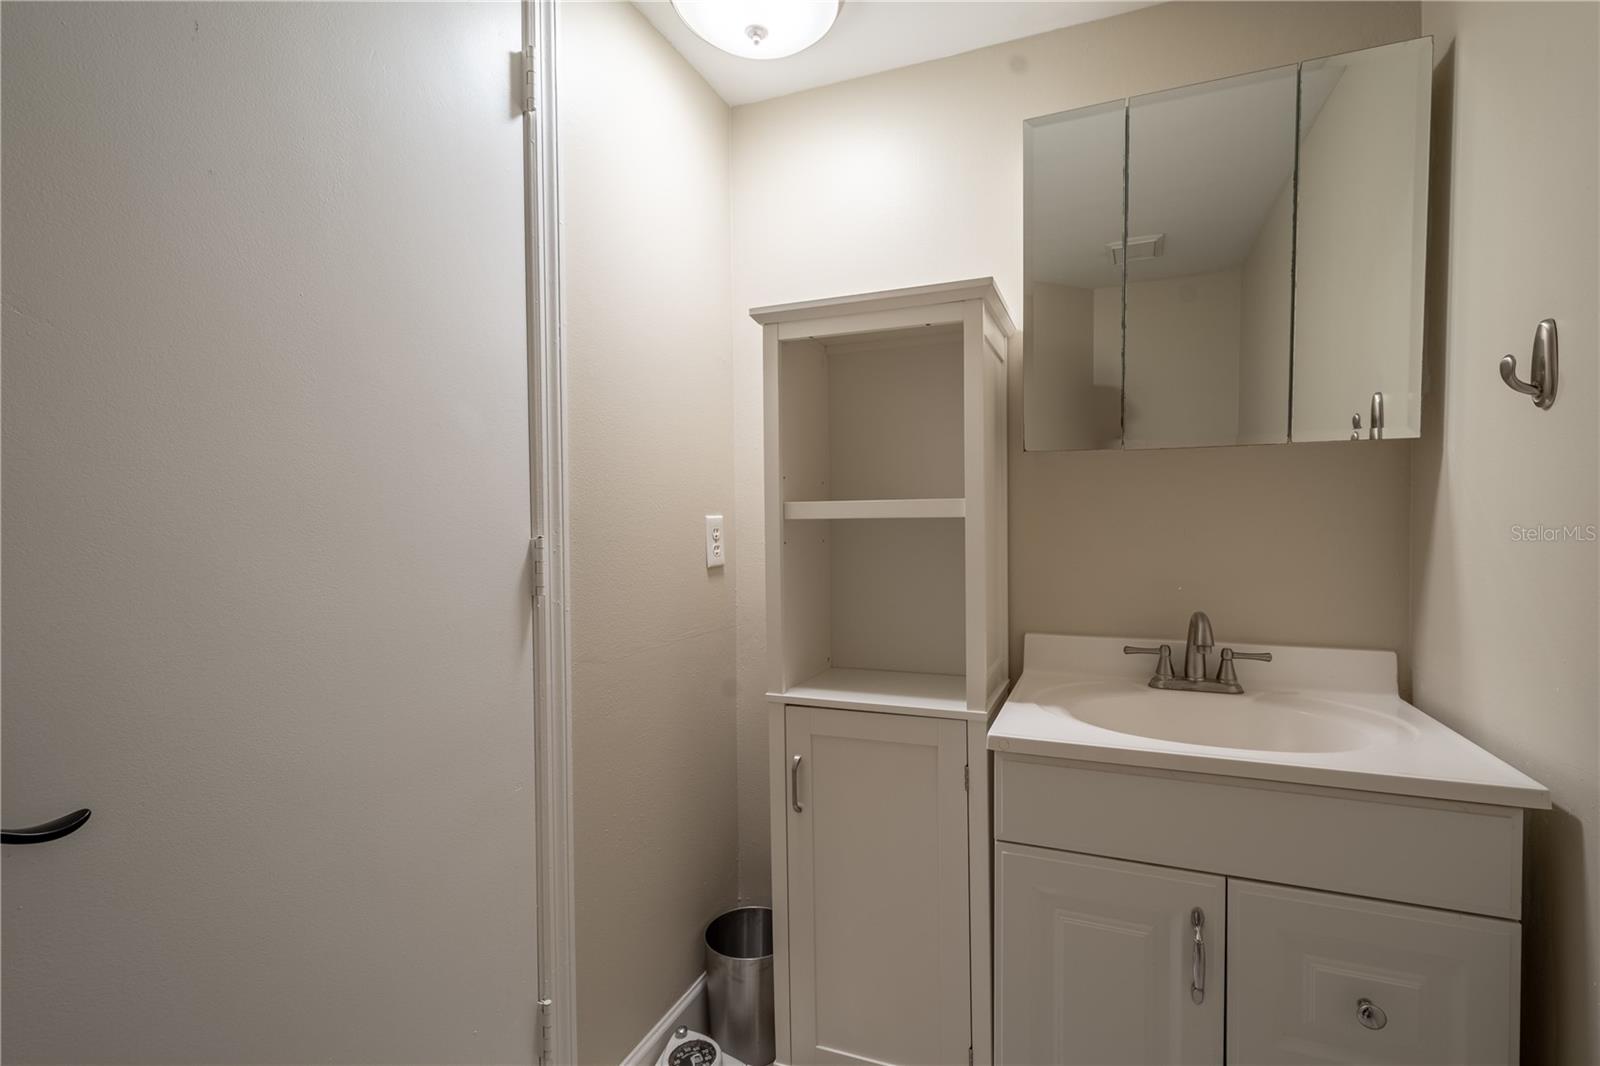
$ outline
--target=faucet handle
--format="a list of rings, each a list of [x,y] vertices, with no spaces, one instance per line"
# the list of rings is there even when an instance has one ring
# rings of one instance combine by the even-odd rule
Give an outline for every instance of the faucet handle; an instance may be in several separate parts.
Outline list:
[[[1221,661],[1218,668],[1217,681],[1223,684],[1238,684],[1237,674],[1234,665],[1234,660],[1247,660],[1267,662],[1272,662],[1272,652],[1242,652],[1229,648],[1224,648],[1221,653]]]
[[[1169,680],[1174,677],[1172,661],[1172,649],[1170,645],[1164,643],[1157,647],[1145,647],[1130,645],[1124,645],[1123,652],[1127,655],[1158,655],[1158,661],[1154,675],[1154,679]]]

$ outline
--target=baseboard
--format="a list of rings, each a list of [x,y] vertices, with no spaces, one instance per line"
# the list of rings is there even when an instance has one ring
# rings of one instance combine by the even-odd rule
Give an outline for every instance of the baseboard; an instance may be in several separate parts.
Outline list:
[[[702,972],[681,997],[655,1024],[621,1062],[620,1066],[653,1066],[664,1049],[672,1031],[681,1025],[703,1033],[708,1027],[705,993],[706,977]]]

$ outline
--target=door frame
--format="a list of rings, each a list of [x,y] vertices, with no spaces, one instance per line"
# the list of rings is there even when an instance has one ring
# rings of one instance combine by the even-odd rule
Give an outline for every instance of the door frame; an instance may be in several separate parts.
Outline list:
[[[536,815],[538,964],[539,1062],[577,1063],[575,925],[571,767],[571,677],[567,491],[565,353],[563,344],[556,75],[559,5],[555,0],[523,0],[523,72],[528,344],[531,546],[529,573],[533,594],[536,743]]]

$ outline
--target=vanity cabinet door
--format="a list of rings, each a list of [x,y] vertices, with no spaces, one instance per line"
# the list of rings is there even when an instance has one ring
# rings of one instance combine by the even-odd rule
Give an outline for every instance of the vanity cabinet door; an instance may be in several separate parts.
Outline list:
[[[1229,886],[1228,1057],[1231,1063],[1266,1064],[1317,1063],[1412,1064],[1511,1063],[1518,1059],[1519,923],[1233,879]]]
[[[1008,1064],[1187,1064],[1223,1062],[1226,885],[1222,877],[1004,843],[996,846],[996,1062]]]
[[[967,1063],[972,1034],[967,797],[965,782],[967,728],[964,721],[792,706],[785,709],[790,777],[787,818],[790,1024],[794,1063],[866,1063],[929,1066]]]

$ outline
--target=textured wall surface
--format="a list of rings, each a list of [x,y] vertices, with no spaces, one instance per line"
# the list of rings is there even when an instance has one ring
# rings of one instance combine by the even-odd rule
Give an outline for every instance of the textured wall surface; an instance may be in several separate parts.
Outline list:
[[[703,515],[732,512],[732,373],[729,359],[728,108],[627,3],[575,3],[562,6],[560,91],[565,327],[568,365],[573,653],[573,758],[576,861],[579,1052],[583,1063],[616,1063],[701,973],[703,925],[736,898],[733,566],[742,547],[735,532],[727,570],[704,568]]]
[[[1600,380],[1594,357],[1600,338],[1600,185],[1600,8],[1593,4],[1424,4],[1423,29],[1436,37],[1433,183],[1431,193],[1427,385],[1423,436],[1413,455],[1414,700],[1421,707],[1549,787],[1555,809],[1529,816],[1526,859],[1523,1061],[1533,1063],[1600,1062],[1600,676],[1600,548],[1593,536],[1600,519]],[[1544,413],[1501,383],[1495,365],[1503,353],[1514,352],[1525,377],[1532,329],[1545,316],[1558,319],[1562,355],[1559,399]],[[1554,147],[1560,165],[1530,168],[1526,161]]]

